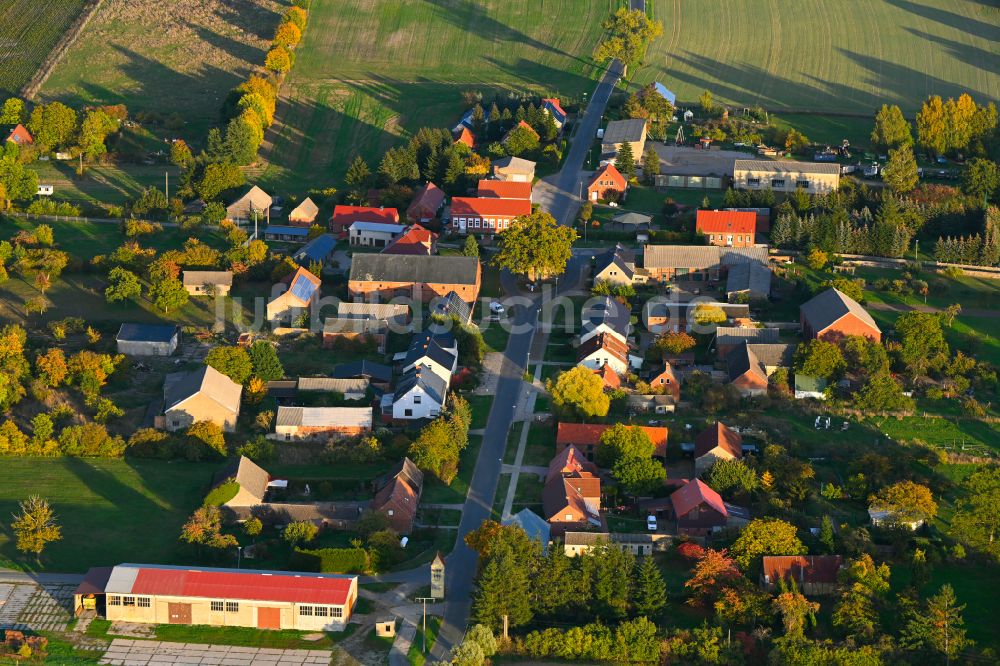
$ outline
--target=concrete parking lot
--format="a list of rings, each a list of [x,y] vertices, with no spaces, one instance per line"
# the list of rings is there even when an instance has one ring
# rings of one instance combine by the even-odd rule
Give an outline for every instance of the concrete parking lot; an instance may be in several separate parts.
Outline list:
[[[328,666],[332,658],[332,650],[281,649],[177,643],[126,639],[115,639],[101,660],[100,664],[138,666],[170,665],[231,666],[276,666],[281,665]]]

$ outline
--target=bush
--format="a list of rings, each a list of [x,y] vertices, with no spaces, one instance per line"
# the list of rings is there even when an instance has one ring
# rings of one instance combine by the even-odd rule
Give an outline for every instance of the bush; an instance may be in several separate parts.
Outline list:
[[[308,549],[296,548],[289,559],[289,567],[293,570],[323,573],[346,573],[360,574],[369,570],[369,557],[367,551],[362,548],[338,548]]]

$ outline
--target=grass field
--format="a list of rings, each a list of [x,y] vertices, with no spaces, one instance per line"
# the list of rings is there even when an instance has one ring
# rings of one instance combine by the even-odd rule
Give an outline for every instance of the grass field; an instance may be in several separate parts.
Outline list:
[[[229,91],[264,61],[264,56],[282,7],[278,0],[175,0],[168,2],[153,0],[106,0],[76,42],[64,55],[41,91],[43,101],[57,99],[77,106],[96,103],[126,104],[130,111],[156,112],[166,116],[173,112],[179,113],[187,124],[182,135],[200,138],[218,118],[224,100]],[[23,2],[17,4],[45,6],[51,3]],[[60,0],[57,4],[83,4],[78,1]]]
[[[92,566],[103,566],[125,561],[160,563],[173,563],[186,559],[178,538],[181,525],[199,504],[217,465],[176,462],[63,458],[56,459],[19,457],[3,459],[3,482],[0,486],[0,515],[8,516],[17,511],[17,503],[31,494],[38,494],[50,501],[62,526],[62,540],[50,545],[43,556],[43,569],[64,572],[81,572]],[[17,551],[9,530],[0,530],[0,556],[6,563],[29,569],[38,568],[33,558],[26,558]]]
[[[36,0],[6,0],[0,4],[0,99],[15,95],[30,80],[46,57],[78,15],[85,4],[85,0],[49,0],[43,3]]]
[[[179,183],[179,170],[171,165],[152,166],[131,164],[120,166],[88,166],[82,179],[75,175],[74,163],[62,162],[38,162],[31,163],[30,168],[38,174],[39,183],[54,186],[53,199],[79,204],[84,203],[96,204],[100,203],[121,204],[136,197],[147,187],[154,186],[163,189],[166,176],[169,176],[171,195]]]
[[[701,0],[654,0],[655,17],[664,23],[664,34],[647,52],[646,65],[633,74],[636,84],[660,79],[683,102],[694,103],[703,90],[711,90],[717,99],[739,106],[761,105],[772,108],[859,113],[868,113],[885,103],[895,103],[911,114],[929,93],[956,97],[964,91],[983,102],[1000,97],[1000,70],[997,63],[996,39],[1000,10],[995,4],[968,0],[801,0],[795,3],[772,0],[739,0],[707,6]]]

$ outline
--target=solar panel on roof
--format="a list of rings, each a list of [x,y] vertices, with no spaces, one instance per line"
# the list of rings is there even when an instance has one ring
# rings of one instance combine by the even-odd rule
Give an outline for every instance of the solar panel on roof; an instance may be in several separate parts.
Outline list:
[[[303,275],[298,275],[293,282],[290,290],[293,295],[303,301],[309,301],[316,290],[316,285],[305,276]]]

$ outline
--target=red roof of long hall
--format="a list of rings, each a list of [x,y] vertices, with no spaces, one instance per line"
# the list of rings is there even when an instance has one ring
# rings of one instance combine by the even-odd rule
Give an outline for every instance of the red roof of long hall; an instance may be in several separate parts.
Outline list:
[[[756,214],[752,212],[697,210],[696,230],[705,234],[718,233],[725,233],[752,234],[756,232]]]
[[[351,590],[353,577],[348,576],[336,577],[311,574],[299,574],[288,572],[251,572],[215,569],[147,568],[142,566],[138,571],[131,590],[133,594],[267,601],[345,605]]]
[[[557,427],[557,435],[556,439],[557,445],[597,445],[600,441],[601,435],[612,426],[604,424],[593,424],[560,422]],[[630,426],[640,428],[649,438],[656,448],[654,455],[665,455],[668,438],[668,428],[664,427],[640,426]]]
[[[532,191],[532,184],[528,182],[488,180],[480,180],[478,183],[477,193],[479,198],[490,198],[530,200]]]
[[[451,207],[452,217],[469,215],[495,217],[517,217],[531,214],[531,200],[518,199],[481,198],[473,197],[453,197]]]
[[[395,224],[399,223],[399,214],[397,208],[384,208],[361,206],[336,205],[331,218],[331,223],[346,226],[358,221]]]

